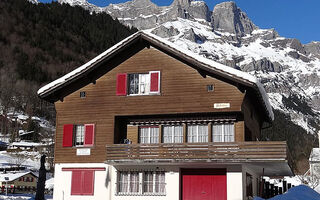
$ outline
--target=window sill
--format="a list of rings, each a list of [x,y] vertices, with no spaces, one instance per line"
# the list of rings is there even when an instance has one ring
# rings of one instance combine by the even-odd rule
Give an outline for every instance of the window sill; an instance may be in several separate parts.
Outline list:
[[[117,193],[114,195],[119,196],[166,196],[166,193]]]
[[[131,97],[130,96],[134,97],[135,96],[153,96],[158,95],[158,96],[162,94],[160,93],[150,93],[146,94],[129,94],[125,96]]]

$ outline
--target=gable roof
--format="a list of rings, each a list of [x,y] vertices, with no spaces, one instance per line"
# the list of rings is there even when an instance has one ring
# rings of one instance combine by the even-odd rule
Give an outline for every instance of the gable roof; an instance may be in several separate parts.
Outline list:
[[[66,96],[90,83],[95,83],[95,80],[99,78],[112,69],[130,57],[144,48],[151,46],[195,68],[202,74],[212,76],[216,78],[233,84],[239,86],[253,90],[259,98],[267,117],[267,121],[271,122],[275,118],[268,97],[262,84],[253,76],[247,73],[208,59],[184,49],[170,42],[147,31],[139,31],[123,40],[83,65],[58,79],[44,86],[38,90],[38,95],[40,98],[50,102],[61,100]],[[116,56],[120,54],[122,56]]]
[[[25,172],[21,172],[11,173],[13,172],[4,173],[0,174],[0,182],[11,181],[13,181],[19,178],[28,174],[30,174],[34,176],[35,177],[37,177],[33,172],[29,171]],[[5,177],[8,177],[8,180],[5,180]]]

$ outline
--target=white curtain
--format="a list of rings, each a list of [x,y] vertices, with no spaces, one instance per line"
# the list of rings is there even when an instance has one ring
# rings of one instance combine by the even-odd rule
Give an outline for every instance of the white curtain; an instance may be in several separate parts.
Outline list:
[[[223,142],[223,124],[213,124],[212,129],[213,142]]]
[[[183,141],[183,126],[179,125],[173,125],[169,126],[164,126],[163,129],[163,143],[182,143]]]
[[[153,193],[153,173],[151,172],[145,172],[144,175],[144,191],[142,192],[147,193]]]
[[[120,172],[119,175],[120,173],[119,180],[119,193],[127,193],[129,191],[128,188],[128,179],[129,175],[128,172]]]
[[[148,94],[150,89],[149,82],[150,84],[150,78],[149,74],[139,74],[139,94]]]
[[[213,124],[212,127],[212,132],[213,142],[234,142],[234,124],[229,123],[227,124]]]
[[[188,142],[192,143],[193,142],[208,142],[208,125],[188,125]]]
[[[76,145],[83,145],[84,143],[84,125],[77,125],[76,128]]]
[[[140,128],[140,143],[150,143],[149,132],[149,128],[147,127],[142,127],[144,128]]]
[[[139,191],[139,173],[137,172],[131,172],[130,175],[130,193],[138,193]]]
[[[159,143],[159,127],[141,127],[140,130],[140,143]]]
[[[234,124],[224,124],[224,142],[234,142]]]
[[[159,143],[159,128],[157,127],[152,127],[148,128],[150,129],[150,143]]]
[[[155,193],[159,193],[164,194],[165,192],[165,173],[163,172],[156,172],[155,177]]]

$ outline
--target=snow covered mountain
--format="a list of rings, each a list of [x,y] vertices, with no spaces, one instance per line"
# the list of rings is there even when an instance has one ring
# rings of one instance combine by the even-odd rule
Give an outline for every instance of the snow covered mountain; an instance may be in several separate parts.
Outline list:
[[[289,114],[293,122],[301,126],[311,133],[316,132],[319,128],[320,112],[320,42],[314,42],[303,45],[299,40],[281,37],[274,29],[261,29],[251,21],[249,17],[233,2],[224,2],[215,6],[214,10],[210,11],[204,1],[186,0],[174,0],[170,6],[157,6],[149,0],[134,0],[101,8],[89,3],[85,0],[57,0],[61,3],[67,3],[73,6],[78,5],[95,12],[106,12],[126,25],[136,27],[141,30],[147,30],[193,52],[227,65],[252,74],[259,78],[266,88],[274,108]]]
[[[40,2],[37,0],[26,0],[34,4],[38,4]]]

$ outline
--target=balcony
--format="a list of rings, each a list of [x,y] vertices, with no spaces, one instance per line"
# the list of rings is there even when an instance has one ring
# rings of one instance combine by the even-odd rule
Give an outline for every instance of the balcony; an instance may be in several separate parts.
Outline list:
[[[290,160],[287,148],[286,142],[278,141],[266,142],[243,142],[221,143],[192,143],[170,144],[114,144],[106,146],[106,152],[107,156],[106,163],[116,163],[137,161],[138,162],[193,162],[210,161],[228,163],[259,162],[287,161]]]

